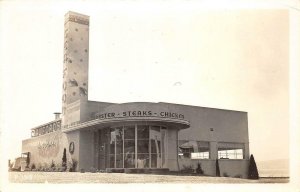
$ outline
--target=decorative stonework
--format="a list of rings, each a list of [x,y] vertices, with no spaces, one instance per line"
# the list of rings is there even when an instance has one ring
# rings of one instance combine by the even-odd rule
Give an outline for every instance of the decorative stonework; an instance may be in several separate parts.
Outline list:
[[[69,21],[85,25],[89,25],[89,20],[85,18],[75,15],[69,15],[69,20],[67,21]]]
[[[63,124],[68,123],[64,117],[68,116],[70,113],[67,109],[69,105],[79,100],[84,101],[88,99],[88,63],[89,33],[89,17],[84,15],[75,13],[70,11],[65,18],[64,56],[63,86],[62,101],[62,118]]]

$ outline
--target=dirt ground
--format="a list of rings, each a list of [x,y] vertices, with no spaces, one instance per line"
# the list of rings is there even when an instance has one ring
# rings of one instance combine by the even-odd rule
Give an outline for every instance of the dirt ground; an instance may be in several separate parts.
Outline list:
[[[112,173],[90,173],[68,172],[9,172],[9,182],[14,183],[114,183],[118,184],[129,183],[189,183],[193,184],[204,183],[261,183],[288,183],[290,179],[286,178],[261,178],[258,180],[252,180],[236,178],[220,177],[196,176],[188,176],[166,175],[139,174]]]

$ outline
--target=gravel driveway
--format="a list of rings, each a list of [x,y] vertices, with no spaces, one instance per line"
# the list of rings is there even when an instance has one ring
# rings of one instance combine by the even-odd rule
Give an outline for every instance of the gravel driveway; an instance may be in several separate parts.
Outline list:
[[[195,176],[188,176],[166,175],[138,174],[112,173],[96,173],[62,172],[9,172],[9,181],[13,183],[116,183],[120,184],[125,183],[191,183],[195,184],[200,183],[286,183],[290,180],[287,178],[262,178],[258,180],[252,180],[235,178],[221,177]]]

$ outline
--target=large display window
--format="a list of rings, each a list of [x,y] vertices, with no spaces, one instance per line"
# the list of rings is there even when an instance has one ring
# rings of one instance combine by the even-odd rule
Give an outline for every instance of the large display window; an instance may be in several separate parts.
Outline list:
[[[101,165],[98,167],[107,168],[163,168],[167,167],[166,163],[167,141],[167,128],[163,126],[139,125],[131,125],[129,126],[122,126],[118,127],[106,128],[100,131],[100,145],[108,147],[102,147],[103,151],[100,155],[100,159],[105,159],[105,161],[100,161],[101,164],[105,163],[105,165]]]

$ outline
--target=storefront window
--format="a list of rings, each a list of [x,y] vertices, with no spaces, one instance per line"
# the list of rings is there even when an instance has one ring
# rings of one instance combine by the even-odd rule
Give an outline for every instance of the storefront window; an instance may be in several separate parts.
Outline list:
[[[201,159],[209,159],[209,142],[205,141],[201,141],[185,140],[180,140],[179,143],[179,157],[182,158]]]
[[[114,128],[109,128],[104,130],[100,132],[100,142],[102,146],[105,145],[108,147],[103,147],[103,151],[100,153],[103,155],[107,154],[106,158],[107,160],[106,166],[112,168],[160,168],[166,166],[166,158],[165,160],[166,148],[165,150],[167,144],[166,140],[167,128],[165,127],[144,125],[134,125],[130,126],[125,126]],[[103,138],[106,136],[107,140]]]
[[[191,154],[191,159],[209,159],[209,142],[201,141],[197,141],[197,148],[193,150],[195,151],[192,153]]]
[[[234,149],[230,150],[219,150],[218,153],[218,158],[221,159],[243,159],[243,150],[241,149]]]
[[[242,143],[233,143],[221,142],[219,143],[218,144],[218,158],[221,159],[243,159],[244,157],[244,144]]]

